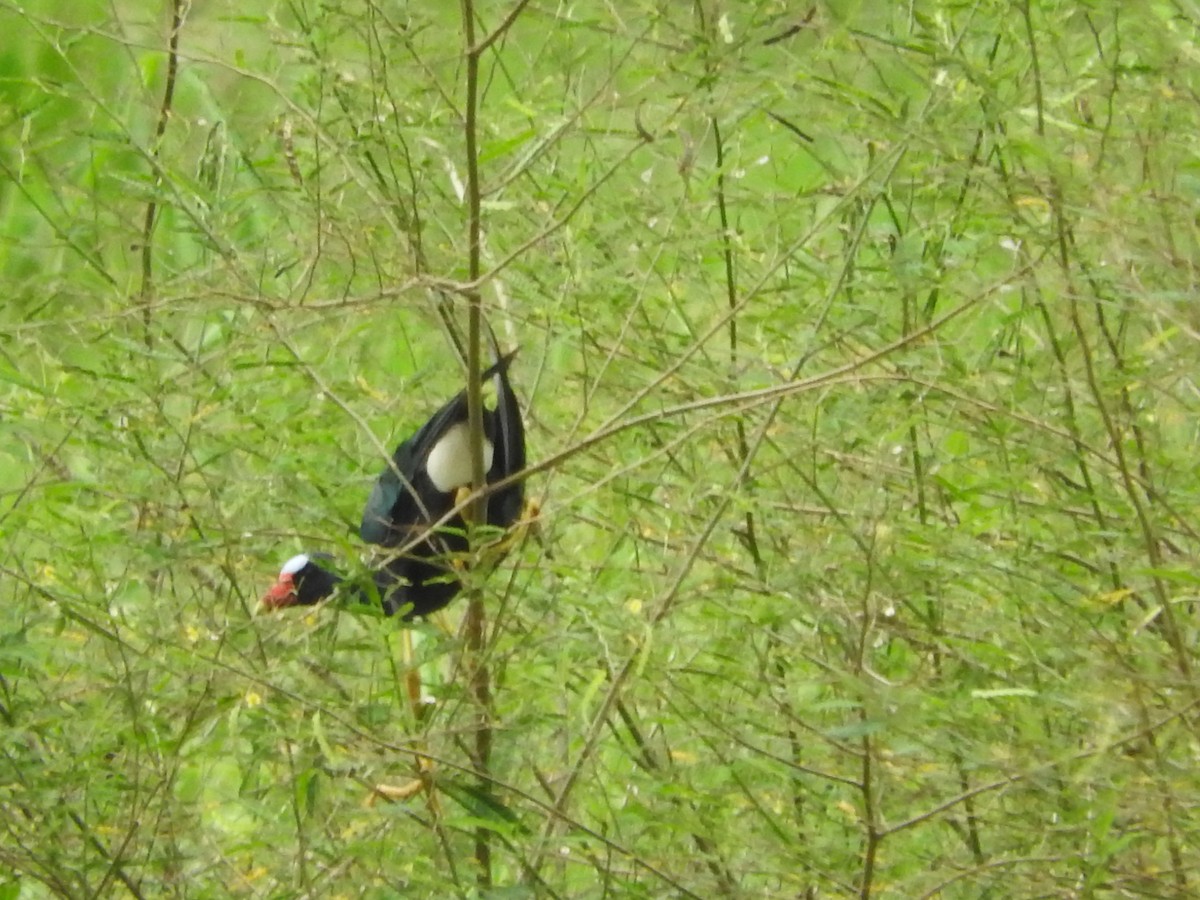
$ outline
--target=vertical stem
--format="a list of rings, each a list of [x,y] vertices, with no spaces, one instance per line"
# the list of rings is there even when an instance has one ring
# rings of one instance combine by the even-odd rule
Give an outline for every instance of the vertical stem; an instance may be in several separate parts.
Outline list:
[[[464,131],[467,172],[466,196],[468,207],[468,280],[474,283],[481,273],[481,237],[480,194],[477,147],[477,120],[479,57],[484,48],[476,45],[473,1],[462,0],[462,8],[466,65],[466,94]],[[471,588],[465,625],[466,663],[470,692],[477,706],[472,761],[482,790],[487,791],[489,783],[488,772],[492,742],[489,674],[484,660],[486,619],[482,596],[479,590]],[[468,423],[471,439],[473,489],[478,494],[485,485],[483,458],[483,423],[480,373],[482,302],[479,290],[473,287],[467,293],[469,313],[468,326]],[[475,833],[475,856],[478,885],[486,888],[492,885],[490,832],[479,827]],[[477,498],[466,516],[469,526],[481,521],[484,504]]]
[[[723,143],[719,121],[714,115],[710,120],[713,129],[717,169],[717,188],[716,195],[721,231],[721,242],[725,281],[726,295],[730,311],[729,320],[729,365],[731,389],[736,391],[739,363],[739,343],[737,310],[738,304],[736,277],[725,186],[724,171],[725,163]],[[744,530],[739,536],[753,561],[760,578],[764,569],[764,563],[757,539],[755,517],[749,506],[744,513]],[[737,453],[739,462],[745,461],[749,454],[744,418],[739,416],[734,419]]]
[[[881,839],[881,834],[878,824],[874,797],[872,743],[870,736],[864,736],[861,741],[862,760],[861,777],[861,789],[863,797],[863,816],[866,827],[866,840],[863,855],[863,866],[859,891],[860,900],[869,900],[872,894],[874,873]],[[865,720],[867,716],[865,709],[860,711],[860,719]]]
[[[159,151],[170,119],[178,69],[179,38],[187,9],[185,0],[172,0],[172,22],[168,48],[166,81],[153,141],[149,149],[149,154],[154,161],[155,175],[154,185],[156,190],[162,183],[162,173],[158,166]],[[153,235],[157,222],[158,202],[153,193],[145,209],[141,247],[141,284],[139,294],[142,310],[145,347],[153,347],[151,305],[153,298]]]

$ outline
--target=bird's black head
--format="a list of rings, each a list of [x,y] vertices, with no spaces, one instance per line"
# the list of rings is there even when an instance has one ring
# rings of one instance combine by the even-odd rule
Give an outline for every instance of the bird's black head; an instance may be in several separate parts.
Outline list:
[[[330,558],[325,554],[299,554],[289,559],[282,568],[276,583],[262,596],[261,605],[264,609],[273,610],[297,605],[311,606],[332,595],[341,578],[323,566],[317,561]]]

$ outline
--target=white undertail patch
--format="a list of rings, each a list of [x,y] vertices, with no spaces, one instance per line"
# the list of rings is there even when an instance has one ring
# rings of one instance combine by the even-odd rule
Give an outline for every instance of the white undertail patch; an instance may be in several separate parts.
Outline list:
[[[470,486],[472,479],[469,429],[467,423],[457,423],[449,428],[433,447],[427,457],[426,468],[432,483],[439,492],[450,493],[462,487]],[[483,467],[485,472],[490,470],[494,455],[493,444],[485,439],[483,445]]]

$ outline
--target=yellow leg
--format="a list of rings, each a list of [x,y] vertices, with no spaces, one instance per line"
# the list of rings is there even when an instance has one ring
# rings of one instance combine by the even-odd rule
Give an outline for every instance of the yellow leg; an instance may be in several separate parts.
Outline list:
[[[402,630],[402,648],[406,690],[414,722],[418,723],[422,720],[425,710],[422,695],[422,684],[419,670],[414,663],[414,655],[411,630],[406,628]]]
[[[391,802],[404,802],[425,791],[430,813],[440,814],[440,804],[435,790],[434,779],[435,766],[432,760],[418,750],[416,757],[418,776],[400,785],[376,784],[366,801],[370,806],[380,800]],[[504,536],[483,550],[493,563],[497,561],[529,535],[540,542],[542,538],[540,524],[540,504],[531,498],[526,503],[521,517]],[[414,663],[412,632],[408,629],[402,629],[402,646],[405,686],[414,725],[419,726],[426,712],[426,705],[423,701],[420,674]],[[454,634],[443,611],[439,611],[430,618],[447,634]],[[456,502],[461,503],[468,493],[462,488]],[[456,560],[453,565],[460,570],[466,567],[464,561]]]
[[[437,813],[440,809],[433,787],[432,776],[435,764],[426,756],[418,751],[416,758],[419,776],[401,785],[376,784],[366,799],[366,805],[371,806],[380,799],[390,802],[399,802],[410,799],[424,790],[428,793],[428,801],[431,812]],[[419,670],[415,664],[411,629],[404,628],[401,632],[402,648],[402,664],[404,668],[405,689],[410,706],[414,727],[419,727],[427,708],[423,700],[422,685]]]

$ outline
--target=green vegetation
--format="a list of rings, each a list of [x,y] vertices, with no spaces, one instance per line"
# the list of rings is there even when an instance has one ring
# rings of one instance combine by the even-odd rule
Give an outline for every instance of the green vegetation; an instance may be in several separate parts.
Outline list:
[[[132,3],[0,1],[0,667],[0,900],[52,897],[1191,897],[1200,892],[1197,639],[1200,121],[1200,7],[1194,2],[732,2],[194,3],[173,33],[170,9]],[[473,288],[504,345],[521,347],[513,377],[525,402],[543,542],[527,541],[476,586],[488,630],[477,653],[457,627],[417,626],[415,652],[434,707],[418,722],[407,700],[398,623],[327,608],[257,616],[257,598],[287,557],[303,548],[367,559],[353,530],[383,456],[464,382],[459,353]],[[433,760],[425,789],[404,802],[363,804],[372,785],[413,780],[421,753]],[[474,16],[478,71],[471,108],[463,10]],[[472,280],[470,199],[480,201],[480,278]],[[484,664],[489,700],[469,677]]]

